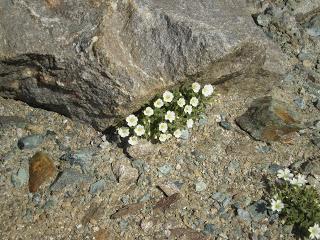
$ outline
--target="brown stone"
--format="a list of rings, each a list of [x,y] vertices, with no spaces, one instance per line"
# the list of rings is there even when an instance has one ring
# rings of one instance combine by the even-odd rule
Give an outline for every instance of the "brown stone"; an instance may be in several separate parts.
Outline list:
[[[172,239],[189,240],[207,240],[210,238],[201,233],[193,230],[192,229],[184,228],[176,228],[170,230]]]
[[[50,178],[54,176],[56,172],[56,168],[51,158],[46,154],[42,152],[37,152],[32,158],[30,161],[29,170],[29,191],[32,192],[37,192],[40,186]]]
[[[155,204],[154,209],[158,209],[164,212],[165,211],[168,209],[181,198],[181,194],[180,193],[176,193],[170,196],[166,197],[165,197],[161,199]]]
[[[118,210],[116,213],[112,214],[110,218],[113,219],[115,219],[132,214],[134,214],[136,213],[144,207],[144,204],[142,203],[133,203],[135,204],[130,204]]]
[[[94,232],[94,236],[96,240],[111,240],[109,232],[105,229],[101,229],[95,233]]]

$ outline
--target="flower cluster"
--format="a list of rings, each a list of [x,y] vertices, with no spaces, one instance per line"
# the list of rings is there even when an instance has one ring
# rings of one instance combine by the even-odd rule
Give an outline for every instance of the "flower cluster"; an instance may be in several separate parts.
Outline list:
[[[307,236],[311,239],[320,239],[320,229],[319,225],[320,219],[320,207],[318,194],[314,188],[308,184],[305,176],[300,174],[295,175],[287,168],[277,172],[278,181],[273,185],[272,192],[273,197],[271,200],[271,210],[278,213],[284,219],[286,224],[296,226],[298,232],[305,236]]]
[[[136,145],[141,137],[153,141],[165,142],[173,136],[180,139],[184,130],[192,128],[194,123],[205,110],[206,105],[213,95],[214,91],[214,87],[210,84],[204,85],[202,88],[199,83],[195,82],[190,86],[184,87],[178,90],[172,91],[165,91],[161,96],[157,96],[150,104],[146,106],[140,111],[136,115],[132,114],[127,117],[124,125],[117,130],[121,138],[128,138],[128,143],[131,145]]]

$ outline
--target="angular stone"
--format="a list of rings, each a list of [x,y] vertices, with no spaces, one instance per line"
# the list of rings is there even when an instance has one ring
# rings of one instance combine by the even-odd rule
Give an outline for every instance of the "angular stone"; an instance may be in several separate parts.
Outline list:
[[[33,135],[32,135],[24,137],[20,139],[19,139],[18,143],[18,147],[21,149],[31,149],[36,147],[42,143],[44,139],[45,138],[41,135],[37,134]]]
[[[236,119],[237,124],[244,130],[250,134],[254,139],[268,142],[273,141],[279,141],[287,138],[285,137],[303,128],[303,126],[301,123],[300,117],[295,108],[282,101],[275,99],[270,96],[265,97],[261,98],[255,100],[247,111],[241,116]]]
[[[130,161],[127,159],[122,159],[112,164],[112,168],[113,172],[117,178],[120,184],[121,183],[130,184],[135,183],[139,176],[138,170],[137,169],[132,167]]]
[[[175,183],[168,181],[161,183],[158,185],[161,190],[168,196],[170,196],[176,193],[179,193],[180,191],[178,187],[177,187]]]
[[[140,140],[138,145],[130,146],[127,150],[128,154],[133,158],[136,159],[143,158],[152,155],[156,155],[159,151],[159,146],[151,143],[151,142],[144,140]]]
[[[78,0],[22,1],[14,2],[5,0],[0,2],[0,95],[25,101],[31,105],[58,112],[67,116],[88,122],[100,130],[115,123],[121,118],[129,113],[139,109],[145,102],[161,91],[182,83],[191,78],[205,82],[219,83],[238,75],[253,73],[271,63],[280,69],[285,69],[278,57],[272,59],[266,49],[271,44],[254,23],[250,13],[246,10],[246,0],[192,0],[164,1],[152,0],[96,1]]]
[[[24,184],[28,182],[28,176],[29,178],[27,170],[23,168],[20,168],[17,173],[17,174],[12,175],[11,180],[12,184],[16,187],[20,187],[24,185]]]
[[[87,183],[93,181],[93,178],[90,176],[88,176],[74,169],[68,168],[70,169],[65,169],[58,177],[55,181],[50,188],[53,191],[60,191],[66,187],[68,186],[72,186],[81,183]]]
[[[168,209],[179,200],[181,199],[181,195],[180,193],[176,193],[170,196],[166,197],[165,197],[161,199],[155,204],[154,209],[159,209],[164,212],[165,211]]]
[[[177,239],[194,240],[209,240],[210,238],[209,236],[205,236],[204,234],[188,228],[176,228],[174,229],[170,229],[170,237],[173,239]]]
[[[56,172],[56,168],[53,162],[50,157],[46,154],[42,152],[37,152],[32,158],[30,161],[29,168],[29,191],[32,192],[37,192],[40,186],[50,178],[54,176]]]
[[[141,210],[144,206],[144,204],[142,203],[135,203],[126,206],[120,209],[110,217],[111,219],[115,219],[129,215],[134,214]]]

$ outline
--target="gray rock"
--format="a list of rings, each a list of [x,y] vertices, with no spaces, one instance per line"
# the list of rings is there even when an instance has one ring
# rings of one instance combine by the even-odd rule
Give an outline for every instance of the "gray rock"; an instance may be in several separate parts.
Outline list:
[[[145,172],[145,171],[149,170],[149,166],[147,164],[144,160],[137,159],[137,160],[132,161],[132,166],[137,169],[138,169],[140,175],[141,174]]]
[[[298,98],[294,99],[294,103],[301,109],[304,109],[305,107],[305,102],[303,98],[297,97]]]
[[[32,197],[32,202],[37,206],[39,206],[41,202],[41,197],[40,193],[34,193]]]
[[[64,189],[65,187],[74,186],[81,183],[85,183],[92,182],[93,178],[90,176],[84,174],[74,169],[69,168],[67,169],[66,169],[59,175],[58,176],[54,183],[51,185],[50,189],[53,191],[60,191]]]
[[[112,169],[114,173],[117,178],[119,183],[127,184],[131,184],[135,183],[139,176],[139,173],[137,169],[131,166],[130,160],[126,159],[122,159],[118,161],[117,161],[112,164]]]
[[[203,233],[207,235],[216,236],[219,234],[219,231],[215,225],[211,224],[205,224],[204,227]]]
[[[159,0],[105,1],[69,0],[68,2],[62,1],[0,1],[0,9],[5,9],[0,18],[1,25],[0,32],[0,87],[2,96],[18,99],[35,106],[58,112],[69,117],[85,121],[102,130],[128,114],[136,110],[159,91],[180,83],[191,76],[196,76],[204,82],[220,82],[233,76],[254,72],[270,63],[274,63],[284,69],[282,62],[278,57],[265,57],[271,53],[265,49],[271,44],[259,30],[252,20],[251,13],[246,9],[246,0],[201,0],[157,1]]]
[[[258,222],[268,217],[267,212],[268,208],[268,204],[266,201],[262,200],[258,200],[258,201],[249,206],[247,209],[250,214],[250,215],[254,221]]]
[[[195,183],[195,188],[196,192],[201,192],[205,190],[206,190],[207,186],[207,184],[206,183],[202,181],[197,181],[199,182]]]
[[[82,149],[84,150],[72,151],[74,152],[69,152],[60,157],[61,161],[62,160],[68,161],[71,165],[78,165],[82,167],[84,167],[90,163],[92,159],[93,153],[93,151],[86,149]]]
[[[277,141],[281,140],[285,135],[292,133],[304,128],[303,124],[301,122],[301,118],[296,109],[292,106],[286,103],[269,96],[257,99],[253,102],[248,110],[241,116],[236,119],[237,124],[244,130],[250,134],[254,139],[268,142]]]
[[[257,146],[256,148],[257,152],[262,153],[266,153],[264,154],[269,153],[272,151],[270,146],[266,145],[261,145],[263,146]]]
[[[160,169],[158,169],[161,174],[164,175],[168,175],[172,170],[172,166],[170,165],[164,164],[166,165],[164,165],[160,167],[158,168]]]
[[[29,176],[28,171],[26,169],[22,168],[20,168],[17,173],[18,174],[15,174],[11,176],[11,180],[12,184],[16,187],[21,187],[28,182]]]
[[[252,223],[251,222],[251,217],[248,211],[244,210],[245,209],[238,208],[237,210],[237,214],[239,218],[248,224]]]
[[[271,16],[269,15],[267,15],[261,14],[257,16],[256,20],[259,25],[263,27],[267,27],[269,25],[272,20]]]
[[[313,17],[308,24],[307,29],[306,27],[306,32],[311,36],[315,37],[319,37],[320,35],[320,17],[319,15],[314,17]]]
[[[277,164],[271,164],[268,169],[268,173],[269,172],[272,174],[277,174],[278,170],[285,168],[284,167]]]
[[[186,129],[185,129],[181,131],[181,136],[179,137],[183,140],[188,140],[189,139],[189,135],[190,135],[188,130]]]
[[[17,116],[0,116],[0,127],[3,126],[15,126],[19,128],[23,128],[27,123],[27,122],[24,118]]]
[[[119,226],[122,233],[123,232],[127,230],[128,230],[129,222],[126,220],[122,220],[119,222]]]
[[[21,149],[30,149],[34,148],[38,146],[43,142],[44,138],[42,135],[34,134],[36,135],[32,135],[24,137],[20,139],[19,139],[18,143],[18,147]]]
[[[213,199],[219,203],[220,205],[225,207],[231,202],[232,198],[230,194],[221,192],[214,192],[212,195],[212,199]]]
[[[96,194],[100,191],[101,191],[105,188],[106,182],[106,181],[102,179],[98,181],[92,184],[91,184],[89,192],[92,194]]]
[[[224,121],[219,122],[219,125],[223,128],[227,130],[231,130],[231,125],[228,121],[222,120]]]

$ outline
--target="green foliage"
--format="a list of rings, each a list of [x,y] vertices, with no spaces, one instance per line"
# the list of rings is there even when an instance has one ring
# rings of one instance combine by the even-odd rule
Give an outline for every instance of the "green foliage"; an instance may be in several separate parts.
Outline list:
[[[284,180],[278,180],[273,183],[271,189],[271,195],[275,199],[280,200],[284,206],[281,210],[279,214],[280,217],[286,225],[293,225],[293,232],[300,237],[308,237],[310,233],[309,232],[309,228],[320,222],[320,203],[319,196],[315,188],[309,185],[303,184],[294,184],[295,180],[294,178],[286,181]]]

